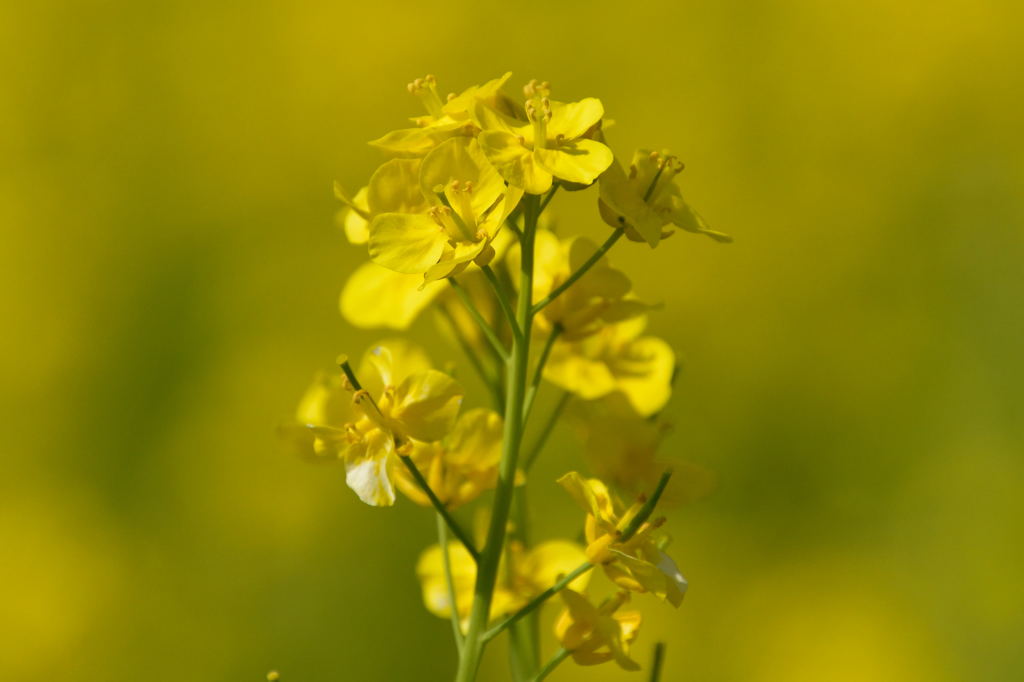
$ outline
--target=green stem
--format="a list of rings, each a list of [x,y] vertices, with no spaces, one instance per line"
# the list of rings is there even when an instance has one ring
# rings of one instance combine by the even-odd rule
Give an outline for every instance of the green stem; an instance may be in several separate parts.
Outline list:
[[[624,233],[623,229],[615,229],[611,236],[592,254],[590,258],[586,261],[559,286],[532,308],[535,315],[552,302],[579,279],[604,256],[617,241],[621,238]]]
[[[513,335],[517,338],[521,338],[521,331],[515,317],[515,315],[508,297],[502,285],[494,271],[489,265],[484,265],[481,269],[494,291],[495,295],[512,331]]]
[[[484,365],[481,359],[461,332],[451,312],[443,303],[438,308],[440,315],[444,318],[457,342],[473,367],[479,378],[491,394],[495,407],[499,411],[503,411],[503,396],[501,392],[499,382]]]
[[[530,295],[523,295],[518,298],[517,320],[521,335],[513,340],[512,351],[507,362],[507,397],[505,407],[502,455],[487,537],[478,567],[473,601],[465,643],[459,662],[456,682],[472,682],[475,678],[486,642],[482,636],[488,621],[498,569],[504,546],[510,509],[513,500],[517,465],[522,438],[522,419],[529,354],[529,346],[532,315]],[[532,292],[534,244],[539,205],[537,195],[527,195],[524,199],[524,224],[520,263],[520,291]]]
[[[532,381],[526,393],[523,418],[524,429],[527,422],[535,400],[543,374],[543,370],[555,341],[562,331],[562,327],[556,323],[548,337],[537,363]]]
[[[436,495],[416,465],[408,455],[400,455],[401,460],[408,470],[421,490],[425,493],[438,513],[443,519],[453,534],[463,545],[476,562],[480,563],[480,553],[474,546],[469,537],[461,528],[444,505]]]
[[[534,677],[533,682],[540,682],[543,680],[561,664],[572,652],[563,647],[547,662],[542,670]]]
[[[495,351],[503,360],[507,360],[508,354],[493,328],[485,319],[481,314],[473,302],[469,294],[461,284],[453,277],[447,277],[448,281],[450,285],[454,290],[471,316],[478,325],[489,343]]]
[[[461,652],[463,645],[463,636],[461,631],[456,593],[452,576],[448,544],[448,529],[443,516],[438,512],[437,517],[437,527],[438,539],[442,554],[442,561],[451,612],[451,620],[453,635],[458,651]]]
[[[540,665],[540,637],[539,624],[536,618],[527,618],[509,628],[509,650],[513,679],[520,681],[530,680]],[[509,541],[518,542],[524,549],[529,547],[527,491],[525,485],[518,485],[515,489],[510,518]]]
[[[659,682],[661,675],[664,661],[665,643],[660,641],[655,644],[649,682]]]
[[[582,564],[538,595],[518,611],[483,634],[485,641],[491,639],[542,605],[550,598],[572,583],[575,579],[592,569],[595,565],[588,561]]]
[[[573,396],[572,392],[564,391],[559,401],[549,415],[548,419],[534,444],[527,455],[524,459],[523,470],[528,472],[541,452],[561,415],[567,405]]]

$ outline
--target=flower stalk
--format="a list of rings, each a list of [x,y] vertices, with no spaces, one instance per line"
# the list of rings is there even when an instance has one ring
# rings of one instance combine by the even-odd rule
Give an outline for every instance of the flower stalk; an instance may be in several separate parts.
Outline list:
[[[529,293],[532,289],[534,258],[534,241],[539,213],[539,204],[537,196],[527,195],[524,199],[524,220],[520,264],[520,294],[517,304],[517,323],[521,333],[518,338],[514,338],[512,348],[507,364],[507,385],[502,456],[499,468],[499,475],[487,537],[479,562],[473,602],[465,643],[460,657],[456,682],[473,682],[486,642],[483,635],[489,617],[498,568],[504,546],[510,509],[513,499],[517,465],[523,432],[522,416],[525,398],[531,328],[533,315]]]
[[[415,568],[427,610],[450,621],[458,656],[455,682],[475,682],[488,643],[506,632],[514,682],[540,682],[568,658],[583,666],[613,661],[627,671],[641,668],[629,654],[643,615],[624,608],[633,593],[649,593],[678,608],[688,584],[666,551],[665,518],[649,519],[672,474],[666,470],[651,494],[625,506],[617,494],[645,489],[661,470],[653,452],[665,425],[658,418],[671,394],[675,352],[662,339],[642,334],[651,306],[638,298],[626,273],[612,267],[605,256],[622,237],[654,247],[677,227],[724,243],[732,238],[711,229],[684,200],[676,179],[684,165],[667,151],[637,150],[628,166],[617,160],[604,138],[605,106],[595,97],[563,102],[552,98],[551,83],[532,80],[524,88],[525,101],[505,93],[506,75],[441,99],[434,76],[413,80],[408,89],[420,99],[426,114],[414,117],[415,127],[394,130],[370,143],[388,156],[359,191],[349,194],[336,183],[335,194],[346,205],[339,217],[349,242],[365,246],[369,260],[352,272],[341,298],[341,313],[355,326],[406,330],[421,311],[435,309],[488,391],[493,407],[463,407],[465,392],[452,367],[439,372],[421,347],[398,337],[371,345],[354,371],[345,355],[337,359],[342,371],[320,372],[300,400],[293,420],[278,427],[290,450],[307,459],[341,463],[347,485],[365,504],[383,508],[395,505],[399,493],[436,515],[438,545],[424,549]],[[533,540],[527,503],[527,475],[572,400],[574,425],[586,444],[586,459],[600,479],[571,470],[556,481],[585,513],[583,543],[567,539]],[[613,229],[602,244],[542,227],[538,220],[561,188],[576,193],[592,188],[599,217]],[[559,649],[546,663],[541,656],[540,610],[554,600],[563,605],[553,631]],[[544,381],[561,391],[527,448],[523,441]],[[465,532],[452,511],[474,503],[489,515],[483,538]],[[617,590],[603,599],[589,594],[593,569],[600,569]],[[664,648],[657,645],[650,680],[660,679]]]

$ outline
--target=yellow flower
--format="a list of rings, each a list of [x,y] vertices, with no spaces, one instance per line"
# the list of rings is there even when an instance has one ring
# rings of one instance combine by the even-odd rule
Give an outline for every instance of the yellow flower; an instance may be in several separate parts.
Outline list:
[[[430,487],[445,506],[452,509],[471,501],[496,484],[501,453],[503,422],[498,414],[486,408],[477,408],[461,415],[448,435],[441,440],[428,443],[413,442],[411,458],[424,475]],[[400,490],[416,503],[427,507],[431,506],[431,501],[407,471],[400,470],[397,482]]]
[[[605,325],[637,317],[650,310],[651,306],[629,297],[632,285],[628,277],[622,272],[610,266],[607,257],[603,257],[577,281],[543,309],[536,328],[542,332],[557,324],[562,328],[561,340],[566,341],[578,340],[599,332]],[[568,279],[599,248],[590,240],[582,237],[560,240],[549,230],[538,230],[535,239],[535,259],[533,289],[534,302],[544,297]],[[510,272],[518,279],[520,253],[517,247],[512,247],[508,259]]]
[[[447,102],[443,102],[438,92],[435,77],[431,75],[417,79],[407,85],[409,92],[419,97],[427,112],[425,116],[412,118],[417,127],[395,130],[369,143],[389,154],[406,157],[422,157],[446,140],[456,136],[474,136],[479,130],[472,121],[470,114],[477,101],[500,109],[507,108],[507,98],[500,90],[512,74],[507,72],[501,77],[490,81],[481,86],[472,86],[459,95],[449,94]]]
[[[587,513],[585,525],[586,552],[588,560],[601,566],[610,579],[622,588],[637,592],[649,592],[677,607],[681,604],[687,587],[687,582],[673,561],[663,550],[669,539],[656,531],[663,521],[645,521],[631,538],[622,542],[623,532],[642,507],[642,502],[638,502],[623,513],[618,502],[599,479],[585,479],[575,472],[571,472],[558,479],[559,483]]]
[[[664,471],[670,467],[676,472],[658,502],[661,507],[690,503],[707,495],[714,488],[715,476],[713,472],[694,462],[673,457],[670,462],[657,455],[662,443],[672,427],[660,418],[644,417],[638,415],[622,394],[615,393],[597,401],[576,402],[569,415],[575,430],[583,443],[583,455],[590,469],[597,477],[610,483],[620,491],[632,494],[640,494],[653,488]]]
[[[430,368],[429,360],[419,347],[402,340],[380,342],[368,351],[360,365],[358,376],[363,384],[363,390],[355,393],[347,380],[338,375],[320,374],[299,403],[294,423],[283,428],[283,434],[292,444],[314,456],[339,458],[345,463],[346,482],[362,501],[373,506],[391,506],[395,500],[394,482],[398,465],[397,448],[411,440],[432,441],[442,439],[451,429],[462,400],[462,389],[451,377]]]
[[[657,458],[658,448],[669,430],[668,424],[656,419],[646,418],[637,414],[622,394],[613,394],[602,399],[578,404],[572,415],[574,424],[584,443],[583,454],[590,468],[600,479],[608,481],[621,490],[637,494],[652,489],[667,466]],[[661,498],[663,502],[667,499],[667,494]]]
[[[629,648],[637,636],[642,617],[638,611],[620,612],[619,608],[629,599],[628,593],[622,592],[596,607],[583,594],[567,588],[560,594],[566,605],[555,626],[555,633],[562,646],[571,653],[575,662],[581,665],[594,665],[613,660],[625,670],[640,670],[640,665],[629,656]]]
[[[670,223],[686,231],[704,234],[719,242],[732,242],[731,236],[710,229],[701,216],[686,203],[674,178],[684,167],[676,158],[666,152],[660,153],[641,149],[635,153],[628,175],[617,162],[610,165],[600,179],[599,210],[605,222],[613,227],[624,229],[627,237],[634,241],[646,241],[652,248],[672,232],[663,230]]]
[[[480,336],[479,326],[472,320],[455,294],[441,281],[423,283],[423,276],[399,273],[372,262],[368,262],[356,267],[345,284],[340,297],[340,308],[343,318],[359,328],[373,328],[386,327],[401,330],[407,329],[421,312],[440,296],[446,312],[456,320],[463,336],[472,347],[481,350],[486,344]],[[493,325],[500,328],[505,320],[498,315],[488,316],[486,312],[492,308],[494,313],[499,313],[491,291],[479,271],[471,271],[460,277],[460,282],[470,293],[477,307]],[[501,231],[491,244],[499,259],[513,237],[508,231]],[[445,325],[444,332],[451,334],[450,326]],[[481,344],[474,343],[479,337]]]
[[[482,265],[493,258],[494,250],[490,245],[506,218],[518,204],[523,191],[506,185],[484,157],[474,139],[455,138],[441,144],[424,158],[420,170],[418,184],[430,207],[423,212],[390,212],[376,215],[370,225],[368,243],[371,260],[394,271],[407,274],[422,274],[426,283],[462,272],[474,259]]]
[[[646,317],[642,316],[623,322],[606,325],[597,333],[581,340],[569,342],[556,341],[544,370],[544,378],[586,400],[596,399],[621,391],[640,415],[648,416],[657,412],[664,406],[671,394],[671,381],[675,363],[674,353],[669,345],[656,337],[640,336],[646,323]]]
[[[343,202],[347,208],[342,213],[342,223],[347,239],[354,244],[365,244],[369,236],[369,223],[377,215],[394,212],[408,213],[426,210],[429,205],[419,187],[418,180],[421,160],[400,158],[387,161],[374,172],[367,185],[350,198],[340,184],[335,181],[334,190],[336,198]]]
[[[514,541],[509,543],[495,588],[490,617],[491,621],[510,614],[527,604],[531,599],[555,583],[562,576],[579,567],[586,559],[582,549],[576,543],[560,540],[542,542],[530,550],[524,550],[521,544]],[[439,617],[448,618],[452,614],[443,563],[442,547],[434,544],[423,552],[416,568],[426,609]],[[458,615],[465,626],[472,605],[476,575],[476,563],[461,543],[452,541],[448,545],[449,557]],[[585,589],[590,575],[585,573],[570,584],[577,590]]]
[[[539,84],[533,81],[524,88],[527,99],[525,107],[525,121],[494,109],[478,101],[475,110],[477,124],[483,129],[478,138],[485,155],[510,184],[522,188],[529,194],[542,194],[550,188],[554,178],[585,185],[593,183],[612,163],[613,155],[606,145],[585,136],[599,124],[604,114],[603,104],[597,98],[587,98],[578,102],[566,103],[551,101],[548,97],[550,90],[547,83]]]
[[[371,328],[386,327],[401,330],[407,329],[423,309],[447,289],[442,282],[432,282],[424,285],[422,276],[398,273],[368,261],[356,268],[347,280],[340,297],[340,309],[343,316],[349,323],[361,328]]]

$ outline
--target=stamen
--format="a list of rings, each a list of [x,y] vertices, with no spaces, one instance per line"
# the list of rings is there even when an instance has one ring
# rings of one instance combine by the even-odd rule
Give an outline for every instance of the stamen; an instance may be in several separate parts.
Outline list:
[[[443,104],[437,91],[436,84],[436,79],[434,75],[429,74],[425,77],[416,79],[407,85],[409,92],[418,96],[427,110],[428,114],[436,118],[440,118],[443,114]]]

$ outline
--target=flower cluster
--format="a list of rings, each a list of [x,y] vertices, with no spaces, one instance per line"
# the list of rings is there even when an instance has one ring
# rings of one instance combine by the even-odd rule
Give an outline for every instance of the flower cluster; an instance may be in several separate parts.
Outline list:
[[[424,309],[433,309],[443,337],[458,345],[492,404],[462,411],[463,383],[432,366],[423,348],[398,338],[374,344],[354,370],[343,356],[339,370],[318,375],[281,431],[281,440],[306,458],[342,461],[348,486],[368,505],[393,506],[398,492],[438,515],[438,542],[423,551],[416,569],[427,610],[450,621],[459,653],[458,682],[474,681],[485,646],[497,635],[510,632],[515,680],[540,680],[567,657],[584,666],[612,661],[629,670],[640,667],[630,651],[641,624],[640,612],[624,608],[634,595],[649,595],[678,608],[688,585],[666,550],[665,517],[651,518],[670,478],[654,454],[667,428],[660,416],[672,392],[676,356],[667,342],[644,331],[659,307],[634,292],[629,276],[610,262],[609,251],[623,237],[655,248],[677,228],[725,242],[731,238],[714,230],[685,201],[677,179],[684,165],[667,151],[636,150],[627,166],[617,160],[605,138],[605,106],[593,96],[569,102],[554,100],[549,82],[529,81],[519,99],[506,93],[509,74],[443,98],[433,75],[408,84],[425,111],[370,143],[386,157],[356,193],[336,184],[334,193],[344,205],[337,220],[348,241],[365,249],[368,258],[351,273],[340,297],[341,314],[356,327],[407,330]],[[600,478],[569,471],[557,481],[584,511],[583,543],[555,538],[533,543],[523,492],[530,482],[530,469],[570,402],[584,440],[584,460]],[[603,243],[561,231],[546,211],[558,190],[575,192],[595,187],[596,217],[612,229]],[[557,596],[565,605],[553,628],[560,650],[542,667],[536,630],[540,609]],[[545,384],[559,396],[537,427],[533,446],[523,445],[535,402]],[[597,567],[615,588],[608,597],[596,600],[589,577]],[[477,532],[464,531],[465,507],[472,507]],[[632,496],[646,490],[628,507],[620,502],[614,488]]]

